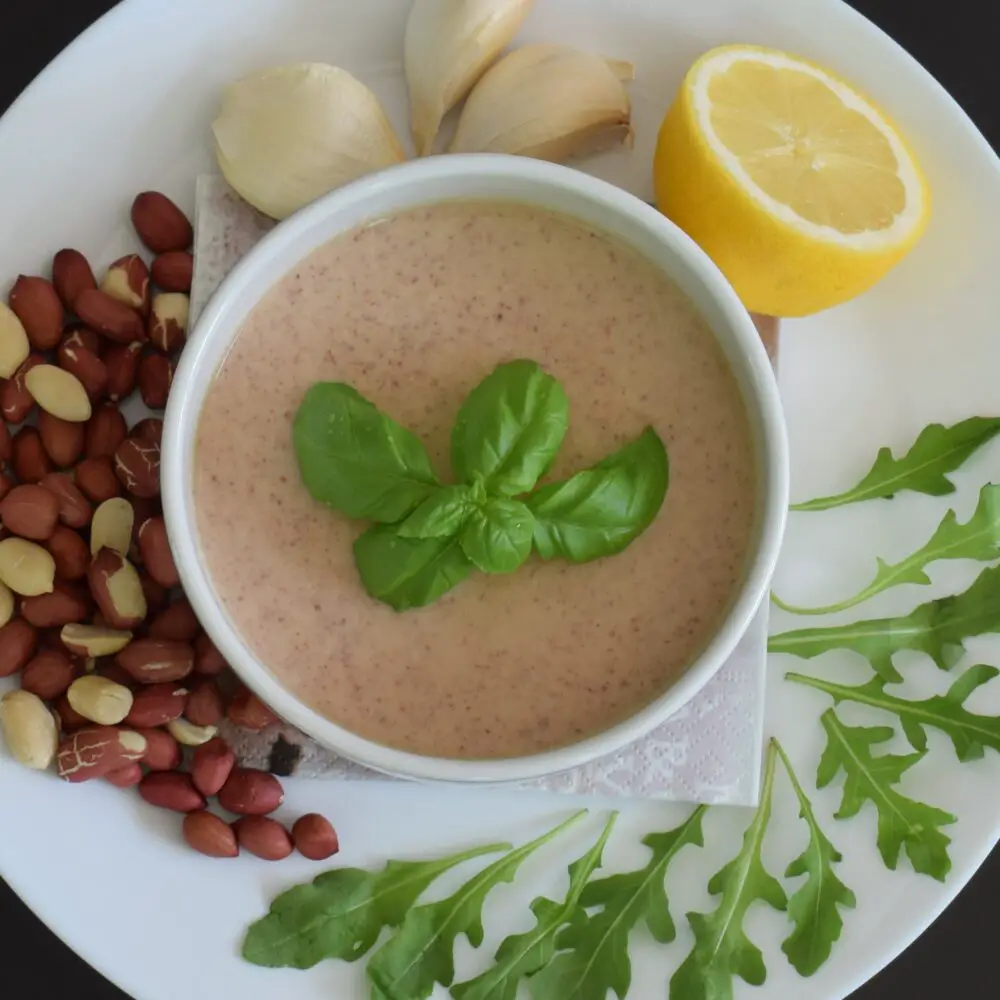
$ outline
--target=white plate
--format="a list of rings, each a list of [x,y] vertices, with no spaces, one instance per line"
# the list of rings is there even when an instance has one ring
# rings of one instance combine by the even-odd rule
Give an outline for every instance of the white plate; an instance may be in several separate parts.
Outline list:
[[[849,486],[865,471],[878,445],[906,446],[925,423],[996,411],[997,338],[1000,181],[995,156],[961,111],[915,62],[861,17],[834,0],[540,0],[523,37],[569,41],[635,60],[638,139],[635,154],[608,156],[593,171],[646,196],[656,125],[686,66],[708,46],[741,39],[794,50],[831,66],[861,84],[900,122],[926,167],[937,199],[934,223],[919,250],[875,291],[849,306],[785,328],[780,372],[792,437],[793,495],[801,499]],[[42,269],[58,247],[73,244],[101,263],[132,247],[126,205],[137,190],[162,187],[190,208],[195,174],[208,166],[207,129],[222,84],[250,68],[285,60],[316,59],[342,64],[371,84],[406,131],[399,65],[405,0],[133,0],[116,9],[55,62],[0,124],[0,218],[5,220],[0,275]],[[327,964],[309,973],[263,972],[237,958],[242,931],[276,892],[317,872],[303,860],[270,867],[249,858],[222,864],[192,855],[178,841],[176,821],[107,786],[74,786],[23,771],[0,753],[0,870],[37,913],[78,952],[139,1000],[214,1000],[218,997],[361,1000],[364,965]],[[903,780],[904,792],[955,812],[953,871],[945,887],[909,871],[887,872],[876,855],[873,809],[848,822],[833,822],[839,788],[812,795],[827,832],[846,856],[840,875],[859,895],[833,959],[808,984],[797,978],[778,948],[788,928],[784,916],[756,906],[746,928],[764,952],[769,976],[760,992],[736,983],[736,997],[840,999],[885,965],[934,919],[984,860],[1000,833],[1000,802],[990,792],[1000,777],[998,757],[959,766],[946,740],[932,734],[930,755]],[[317,808],[334,817],[343,838],[345,865],[434,854],[501,835],[518,841],[540,831],[574,804],[562,798],[497,791],[289,781],[287,814]],[[808,604],[847,594],[867,581],[877,554],[895,559],[926,539],[948,502],[910,495],[893,502],[793,518],[776,588],[785,598]],[[635,933],[634,997],[665,996],[665,983],[692,944],[683,913],[712,907],[705,881],[736,851],[748,812],[714,809],[706,824],[707,849],[689,850],[667,879],[679,940],[668,950]],[[856,657],[833,654],[807,664],[775,657],[769,697],[769,731],[782,738],[810,791],[823,742],[818,717],[828,700],[780,681],[787,667],[861,680],[870,672]],[[491,896],[486,909],[487,942],[478,957],[463,943],[458,953],[460,975],[481,966],[503,935],[525,926],[528,899],[564,888],[564,867],[599,823],[596,816]],[[678,822],[684,808],[628,803],[606,859],[610,868],[643,863],[640,835]],[[908,610],[922,600],[964,588],[978,567],[961,564],[934,571],[934,588],[901,587],[861,610],[864,615]],[[786,782],[779,776],[774,822],[764,854],[777,873],[805,844]],[[957,507],[964,520],[1000,455],[993,445],[958,475]],[[914,656],[904,694],[941,692],[948,678]],[[968,661],[1000,659],[1000,642],[972,642]],[[1000,687],[995,683],[970,707],[1000,712]],[[794,627],[789,616],[775,615],[774,629]],[[64,146],[64,122],[72,122],[70,146]]]

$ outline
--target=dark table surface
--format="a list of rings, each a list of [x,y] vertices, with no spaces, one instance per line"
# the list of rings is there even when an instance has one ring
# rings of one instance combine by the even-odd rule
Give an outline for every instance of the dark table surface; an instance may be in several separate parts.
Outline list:
[[[1000,61],[996,55],[996,36],[984,20],[991,5],[982,0],[851,0],[856,6],[914,54],[951,91],[996,148],[1000,140]],[[1000,848],[952,906],[910,950],[854,996],[853,1000],[887,1000],[1000,995],[996,982],[996,940],[993,903],[1000,895]],[[0,997],[21,1000],[126,1000],[123,994],[105,981],[56,939],[0,880]],[[94,20],[114,5],[112,0],[4,0],[0,14],[0,112],[58,52]],[[809,1000],[809,987],[804,982],[801,1000]]]

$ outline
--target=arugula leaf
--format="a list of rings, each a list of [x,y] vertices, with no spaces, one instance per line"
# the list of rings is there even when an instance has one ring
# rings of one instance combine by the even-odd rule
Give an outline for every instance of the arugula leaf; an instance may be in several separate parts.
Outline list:
[[[320,875],[311,883],[297,886],[281,894],[272,902],[269,913],[250,927],[243,946],[243,957],[249,962],[262,967],[308,969],[328,958],[355,962],[372,948],[384,928],[398,926],[419,897],[437,878],[458,865],[487,854],[510,850],[511,845],[502,843],[479,847],[438,860],[415,862],[390,861],[380,873],[343,867]]]
[[[585,855],[569,866],[570,883],[568,891],[562,903],[557,903],[544,897],[538,897],[530,904],[537,925],[525,933],[508,937],[500,946],[496,954],[496,963],[479,977],[454,986],[450,992],[456,1000],[515,1000],[520,981],[549,965],[555,954],[557,933],[579,909],[580,897],[593,873],[602,863],[603,850],[610,835],[618,814],[613,812],[599,839]]]
[[[465,554],[477,568],[486,573],[503,574],[513,572],[526,561],[531,552],[534,524],[534,518],[528,507],[519,501],[493,498],[469,515],[462,529],[461,545]]]
[[[473,568],[455,537],[417,539],[402,537],[396,525],[375,525],[359,536],[354,545],[355,560],[364,586],[370,595],[399,611],[427,605],[435,601],[467,578]]]
[[[879,557],[877,573],[872,583],[850,599],[822,607],[807,608],[790,605],[772,595],[772,601],[784,610],[801,615],[818,615],[836,612],[855,606],[894,586],[907,583],[925,585],[931,582],[923,568],[937,560],[954,559],[971,559],[986,562],[1000,557],[1000,486],[988,484],[982,488],[976,510],[968,522],[959,525],[954,510],[948,511],[931,538],[924,546],[898,563],[890,565]]]
[[[566,434],[569,420],[569,400],[561,385],[531,360],[517,360],[499,366],[471,392],[459,412],[452,439],[452,466],[457,478],[469,482],[479,475],[490,493],[513,496],[530,491],[552,464]]]
[[[963,655],[965,639],[983,634],[1000,632],[1000,566],[983,571],[969,589],[961,594],[924,603],[906,616],[862,621],[846,625],[792,631],[771,637],[767,648],[772,653],[787,653],[808,659],[834,649],[850,649],[867,658],[877,673],[889,682],[899,682],[902,678],[891,662],[893,655],[902,650],[916,650],[926,652],[942,670],[949,670]]]
[[[760,803],[745,833],[740,853],[710,880],[708,888],[711,895],[721,894],[718,908],[710,914],[688,913],[688,920],[695,937],[695,947],[670,981],[670,1000],[733,1000],[733,976],[738,976],[750,985],[761,986],[767,978],[762,952],[747,937],[743,929],[743,922],[751,905],[759,899],[779,911],[786,910],[787,898],[781,885],[764,867],[761,855],[762,842],[770,819],[776,756],[775,745],[771,744],[768,749]]]
[[[293,439],[300,472],[307,488],[313,497],[352,518],[391,523],[404,517],[427,497],[438,483],[423,444],[417,437],[381,412],[351,386],[341,383],[317,383],[307,391],[293,422]]]
[[[642,841],[653,853],[645,868],[601,879],[587,886],[580,901],[581,907],[558,940],[559,955],[528,981],[534,1000],[605,1000],[610,989],[622,1000],[631,986],[631,965],[628,948],[630,932],[643,920],[655,939],[662,944],[673,942],[676,933],[665,892],[664,879],[671,862],[685,845],[703,846],[702,819],[708,807],[699,806],[679,828],[663,833],[650,834]],[[601,907],[598,913],[588,917],[586,909]]]
[[[978,449],[1000,433],[1000,418],[973,417],[949,427],[934,423],[923,429],[907,453],[900,459],[894,458],[890,449],[882,447],[870,471],[854,488],[843,493],[792,505],[793,511],[819,511],[875,498],[892,498],[897,492],[908,490],[935,496],[949,495],[955,491],[955,486],[945,475],[957,469]]]
[[[885,692],[886,680],[876,677],[861,686],[850,687],[795,673],[786,673],[787,680],[814,688],[829,694],[837,705],[847,701],[866,705],[893,713],[899,717],[905,735],[915,750],[923,753],[927,748],[925,725],[946,733],[952,742],[959,761],[964,762],[983,758],[986,746],[1000,752],[1000,716],[980,716],[969,712],[962,706],[975,690],[997,677],[1000,672],[992,666],[978,665],[970,668],[959,677],[944,696],[936,696],[920,701],[903,700]]]
[[[951,839],[939,829],[957,821],[953,815],[923,803],[905,797],[893,788],[907,771],[923,758],[926,751],[905,755],[872,756],[871,747],[891,739],[893,732],[891,727],[858,728],[845,726],[831,708],[820,717],[829,739],[820,762],[817,778],[817,788],[825,788],[842,769],[846,777],[841,805],[835,816],[839,819],[855,817],[866,801],[872,801],[878,812],[877,846],[887,868],[895,871],[901,849],[905,849],[914,870],[943,882],[952,867],[947,849]]]
[[[399,536],[406,538],[439,538],[450,537],[458,533],[473,504],[471,487],[465,486],[444,486],[436,490],[407,517],[398,527]]]
[[[806,875],[807,879],[788,901],[788,914],[795,928],[782,945],[782,949],[797,972],[804,977],[810,977],[827,961],[842,932],[843,922],[839,907],[852,908],[856,906],[856,895],[839,880],[832,866],[841,861],[842,856],[824,834],[781,744],[774,738],[773,743],[782,761],[799,802],[800,814],[808,826],[810,838],[805,852],[788,866],[785,873],[786,879]]]
[[[454,947],[458,934],[465,934],[472,946],[478,948],[484,939],[481,910],[490,891],[499,884],[513,881],[519,867],[530,855],[586,815],[585,810],[576,814],[545,835],[509,853],[473,878],[448,898],[411,909],[393,936],[375,954],[368,965],[367,974],[372,986],[372,1000],[423,1000],[431,995],[436,982],[449,988],[454,978]]]
[[[666,451],[660,438],[650,426],[639,437],[593,467],[562,482],[544,486],[526,500],[536,520],[534,539],[539,555],[546,561],[559,556],[573,562],[582,563],[621,552],[650,526],[658,514],[666,495],[669,478],[669,465]]]

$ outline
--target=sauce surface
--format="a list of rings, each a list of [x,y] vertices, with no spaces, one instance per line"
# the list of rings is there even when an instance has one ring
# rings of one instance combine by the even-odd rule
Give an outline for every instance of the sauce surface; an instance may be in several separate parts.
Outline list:
[[[528,754],[577,741],[628,717],[668,688],[703,647],[736,594],[752,536],[756,476],[748,417],[734,377],[708,327],[678,287],[632,249],[554,213],[499,203],[456,202],[410,211],[340,237],[316,251],[271,289],[249,317],[216,376],[200,418],[194,465],[199,536],[215,586],[247,643],[287,688],[328,718],[369,739],[417,753],[458,758],[493,758]],[[603,458],[652,424],[668,446],[671,486],[656,522],[625,553],[584,565],[531,560],[511,576],[473,576],[429,608],[399,613],[366,595],[353,562],[352,543],[364,527],[313,501],[300,481],[291,440],[292,417],[309,385],[324,380],[349,382],[385,412],[423,438],[442,482],[452,481],[448,457],[452,424],[466,394],[500,362],[529,357],[561,381],[570,398],[570,431],[547,481],[571,475]]]

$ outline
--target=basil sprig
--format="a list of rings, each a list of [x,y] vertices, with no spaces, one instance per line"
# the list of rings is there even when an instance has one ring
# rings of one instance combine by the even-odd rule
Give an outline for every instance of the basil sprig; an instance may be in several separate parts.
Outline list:
[[[500,365],[471,392],[460,410],[452,436],[452,466],[459,484],[441,485],[421,441],[344,383],[319,383],[308,390],[294,421],[294,446],[303,481],[313,497],[350,517],[377,522],[358,538],[353,549],[361,580],[370,595],[399,611],[431,604],[467,578],[474,568],[489,574],[511,574],[527,560],[533,548],[545,559],[561,557],[577,564],[619,553],[650,526],[662,506],[668,486],[668,461],[664,445],[652,428],[589,470],[531,492],[553,464],[568,429],[569,403],[563,387],[532,360],[518,360]]]

